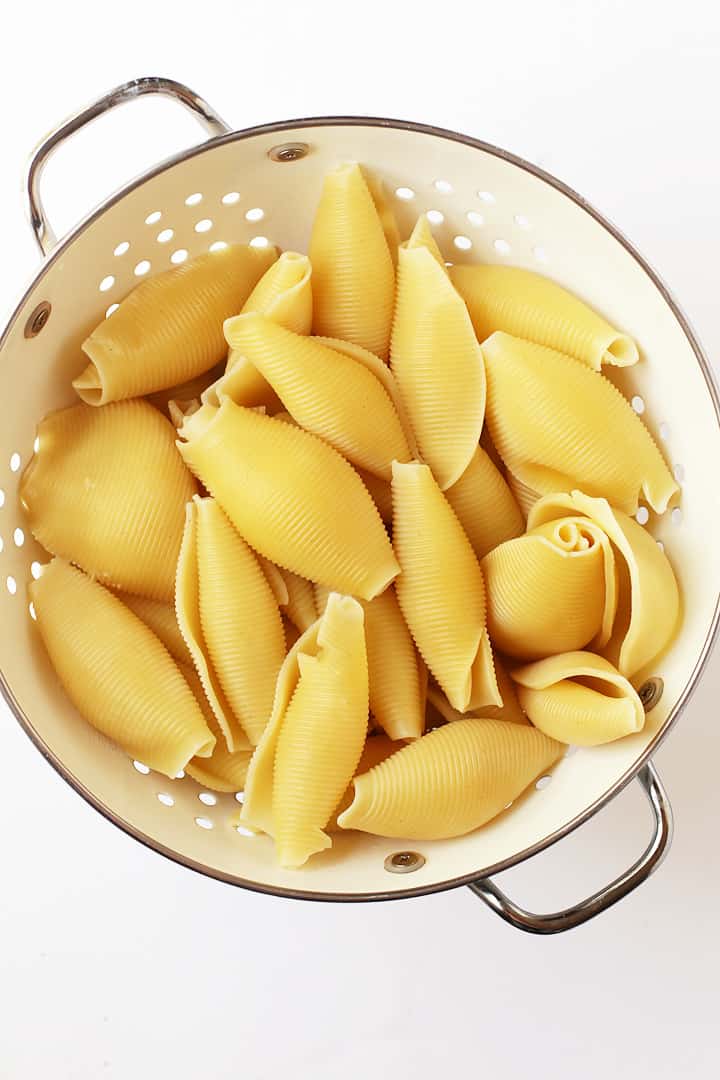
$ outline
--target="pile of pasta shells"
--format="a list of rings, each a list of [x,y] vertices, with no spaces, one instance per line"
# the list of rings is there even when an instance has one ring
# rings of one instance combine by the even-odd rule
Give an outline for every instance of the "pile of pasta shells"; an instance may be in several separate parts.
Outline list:
[[[446,265],[424,215],[404,243],[378,181],[351,162],[325,176],[307,254],[234,244],[139,284],[84,342],[83,367],[73,384],[80,401],[42,420],[35,454],[22,478],[21,499],[34,536],[52,557],[30,589],[40,634],[62,685],[83,717],[135,758],[171,778],[184,771],[210,789],[243,793],[242,825],[273,837],[280,865],[296,868],[330,845],[337,828],[420,840],[460,836],[489,822],[562,756],[565,744],[595,746],[639,732],[645,717],[633,681],[671,642],[680,616],[677,584],[667,556],[634,518],[640,496],[661,514],[679,490],[651,434],[602,369],[638,362],[637,345],[576,297],[545,277],[507,265]]]

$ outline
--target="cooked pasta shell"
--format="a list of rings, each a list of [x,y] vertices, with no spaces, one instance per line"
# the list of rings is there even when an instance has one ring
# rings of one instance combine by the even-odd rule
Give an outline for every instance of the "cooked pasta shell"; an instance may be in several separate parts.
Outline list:
[[[604,531],[586,518],[576,516],[560,518],[498,546],[482,560],[487,596],[487,623],[490,637],[496,647],[508,655],[525,659],[533,659],[581,648],[595,639],[598,645],[605,645],[610,637],[617,607],[615,560],[611,545]]]
[[[206,371],[183,382],[147,395],[147,401],[167,417],[171,401],[183,401],[187,402],[199,399],[202,393],[214,382],[221,377],[225,369],[225,360]]]
[[[279,603],[285,614],[302,635],[318,618],[313,583],[287,570],[278,569],[286,588],[287,600]]]
[[[392,521],[392,498],[391,485],[385,480],[362,469],[355,469],[370,494],[375,505],[383,521],[389,526]]]
[[[238,406],[226,399],[217,411],[206,405],[186,421],[179,434],[190,441],[178,445],[183,458],[219,503],[245,540],[257,551],[281,567],[340,591],[369,599],[381,592],[399,571],[385,529],[369,494],[354,470],[333,448],[304,430]]]
[[[473,710],[464,714],[459,712],[450,705],[445,696],[437,687],[428,686],[427,696],[437,714],[446,722],[451,722],[471,716],[479,718],[504,720],[508,722],[527,725],[529,722],[519,703],[514,682],[497,655],[493,656],[498,689],[502,698],[502,706],[484,706],[476,711]]]
[[[213,667],[203,629],[200,606],[200,587],[198,567],[198,550],[197,507],[194,500],[187,504],[186,521],[176,575],[175,607],[178,624],[201,682],[203,690],[215,716],[228,750],[232,752],[242,749],[248,749],[252,744],[249,737],[234,714],[218,676]]]
[[[560,742],[583,746],[596,746],[639,732],[644,727],[645,715],[640,698],[630,683],[604,658],[588,652],[575,651],[545,659],[516,669],[512,673],[521,705],[537,729]]]
[[[326,175],[311,235],[309,253],[313,269],[313,327],[315,333],[354,342],[372,351],[383,359],[387,358],[394,302],[395,280],[393,261],[378,212],[360,167],[353,162],[340,166]]]
[[[401,423],[405,437],[413,456],[417,456],[417,448],[414,441],[411,422],[395,379],[388,365],[375,354],[356,344],[335,338],[317,336],[313,339],[321,344],[354,360],[368,369],[382,384],[393,404]]]
[[[396,584],[397,599],[410,631],[425,662],[455,708],[461,711],[485,704],[501,704],[494,673],[492,654],[486,628],[485,593],[482,571],[463,529],[426,465],[394,463],[392,487],[394,509],[393,522],[394,547],[401,571]]]
[[[246,780],[244,801],[239,820],[246,826],[275,836],[275,823],[273,811],[273,776],[278,737],[288,706],[295,692],[300,678],[299,655],[315,655],[318,651],[318,638],[321,622],[320,618],[292,644],[280,670],[276,684],[270,718],[251,760]]]
[[[277,257],[277,250],[271,246],[261,249],[246,245],[232,245],[225,249],[197,257],[185,264],[145,280],[131,291],[111,318],[103,320],[81,346],[91,362],[72,383],[80,397],[89,404],[98,405],[151,393],[186,381],[208,370],[221,360],[226,350],[222,329],[224,319],[236,313],[262,274]]]
[[[175,569],[182,535],[185,503],[197,489],[192,478],[177,456],[172,425],[149,404],[140,400],[118,403],[100,410],[81,404],[49,414],[38,426],[38,449],[22,477],[20,496],[34,536],[48,551],[74,563],[101,582],[159,600],[172,600]]]
[[[604,653],[626,677],[631,677],[657,657],[668,645],[676,631],[680,615],[680,598],[678,585],[671,564],[650,533],[625,514],[612,508],[605,499],[592,499],[578,490],[568,494],[549,495],[534,506],[528,524],[532,527],[548,523],[567,512],[583,514],[605,532],[624,561],[627,572],[620,576],[618,614],[611,638],[601,646]]]
[[[623,367],[637,363],[639,356],[637,346],[631,337],[617,331],[614,327],[577,297],[547,277],[520,268],[498,265],[461,265],[450,268],[450,278],[467,305],[478,339],[482,341],[495,331],[501,331],[557,350],[573,357],[597,371],[605,364]]]
[[[397,299],[392,333],[391,366],[407,411],[420,456],[429,464],[443,491],[453,485],[467,468],[478,444],[485,410],[485,373],[480,349],[465,305],[430,251],[422,247],[400,249],[399,256]]]
[[[192,658],[178,625],[174,604],[157,601],[144,597],[127,594],[121,594],[120,598],[130,610],[150,628],[165,646],[175,660],[184,668],[192,665]]]
[[[635,513],[641,490],[654,510],[662,513],[679,489],[649,432],[620,392],[602,375],[562,353],[497,332],[482,344],[488,380],[487,419],[492,439],[508,469],[522,482],[543,495],[580,486],[587,494],[607,498],[626,513]]]
[[[283,616],[283,623],[285,634],[287,652],[289,653],[292,648],[299,638],[300,638],[301,634],[297,627],[285,616]]]
[[[369,680],[370,711],[377,724],[392,740],[418,738],[423,732],[427,681],[426,669],[416,650],[392,586],[371,601],[363,601]],[[314,589],[316,612],[320,615],[324,612],[329,592],[325,587],[315,584]]]
[[[303,427],[327,441],[352,462],[385,479],[389,479],[392,459],[408,460],[411,455],[400,421],[392,402],[380,381],[362,364],[319,343],[316,339],[294,334],[261,315],[247,315],[228,320],[225,327],[226,336],[234,351],[250,361],[276,393],[293,418]]]
[[[209,758],[194,757],[184,766],[184,771],[198,783],[214,791],[227,792],[237,792],[243,790],[252,753],[250,749],[230,752],[203,689],[202,684],[194,667],[181,665],[182,673],[194,695],[208,727],[216,738],[215,746]]]
[[[361,170],[374,204],[381,224],[394,266],[397,262],[397,253],[400,242],[400,236],[398,224],[384,182],[369,171],[361,166]]]
[[[282,570],[268,559],[256,553],[257,559],[269,584],[277,602],[280,607],[286,607],[289,602],[289,592]]]
[[[517,503],[505,480],[483,448],[479,445],[464,473],[446,492],[446,497],[464,529],[479,560],[498,545],[523,533],[525,528],[525,520]]]
[[[28,587],[41,636],[58,677],[78,712],[94,727],[120,745],[128,754],[170,777],[175,776],[194,755],[210,756],[216,741],[175,661],[154,633],[113,594],[62,559],[54,558]]]
[[[312,854],[331,846],[331,841],[324,830],[355,771],[364,746],[368,716],[368,676],[362,608],[353,598],[331,594],[318,633],[318,651],[313,655],[301,653],[298,658],[299,678],[295,692],[286,710],[278,736],[273,777],[273,810],[277,856],[281,865],[288,868],[301,866]]]
[[[506,478],[507,484],[515,499],[526,522],[532,508],[541,496],[535,491],[529,487],[508,471]]]
[[[350,807],[338,816],[340,828],[359,830],[385,836],[420,840],[443,839],[465,834],[487,823],[523,792],[536,777],[554,764],[562,752],[561,745],[533,728],[486,719],[467,718],[440,727],[398,751],[385,761],[354,780],[354,800]]]
[[[356,776],[361,775],[385,760],[401,748],[404,744],[394,740],[383,734],[376,734],[368,737],[355,771]],[[351,779],[338,806],[334,812],[327,826],[327,831],[337,831],[338,827],[337,818],[351,805],[354,797],[354,787]]]
[[[407,242],[403,245],[406,249],[410,250],[418,248],[426,248],[433,256],[439,265],[443,268],[443,272],[447,274],[447,270],[444,258],[436,242],[427,217],[425,214],[421,214],[418,219],[411,235]]]

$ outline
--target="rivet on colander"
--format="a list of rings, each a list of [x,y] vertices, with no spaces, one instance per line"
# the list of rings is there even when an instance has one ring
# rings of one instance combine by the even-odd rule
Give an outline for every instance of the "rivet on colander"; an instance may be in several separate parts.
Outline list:
[[[416,852],[411,851],[395,852],[385,858],[384,867],[386,871],[399,874],[408,873],[418,870],[424,865],[426,861],[424,856]]]
[[[662,696],[664,688],[664,683],[662,678],[658,677],[652,677],[643,683],[638,692],[641,701],[645,712],[648,712],[656,706]]]
[[[290,142],[273,146],[268,152],[269,158],[274,161],[283,163],[295,161],[305,157],[309,152],[310,149],[309,144],[302,142]]]
[[[49,319],[51,311],[51,304],[45,300],[37,306],[30,315],[26,323],[24,331],[24,338],[30,339],[38,335],[46,325]]]

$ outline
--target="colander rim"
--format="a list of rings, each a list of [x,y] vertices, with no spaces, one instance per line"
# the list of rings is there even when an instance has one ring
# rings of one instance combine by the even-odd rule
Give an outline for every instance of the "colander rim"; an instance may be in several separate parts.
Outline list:
[[[596,220],[628,252],[654,284],[678,322],[693,351],[704,378],[720,429],[720,392],[712,367],[686,314],[658,273],[617,226],[570,186],[542,168],[513,153],[492,144],[452,130],[407,120],[359,116],[320,116],[278,121],[231,131],[171,155],[116,190],[69,231],[48,254],[11,315],[0,339],[0,353],[35,290],[70,245],[109,209],[146,182],[189,159],[230,143],[285,131],[331,127],[367,127],[400,130],[441,138],[480,150],[520,168],[553,187]],[[664,741],[686,707],[709,660],[720,630],[720,594],[703,647],[681,694],[667,718],[641,755],[603,795],[558,829],[519,852],[492,865],[450,879],[401,890],[342,893],[280,887],[238,877],[188,857],[156,840],[113,811],[75,776],[45,742],[17,702],[0,669],[0,691],[22,729],[57,773],[92,807],[129,836],[177,864],[214,879],[258,893],[284,898],[333,902],[362,902],[406,899],[442,892],[498,874],[549,848],[593,817],[631,782]]]

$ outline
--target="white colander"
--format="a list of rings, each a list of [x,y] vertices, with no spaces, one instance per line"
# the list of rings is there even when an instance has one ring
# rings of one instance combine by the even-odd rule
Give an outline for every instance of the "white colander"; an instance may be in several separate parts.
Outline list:
[[[465,136],[413,123],[371,118],[326,118],[290,121],[234,132],[196,94],[169,79],[140,79],[118,88],[63,124],[38,148],[27,174],[31,221],[45,259],[0,340],[0,399],[7,403],[0,441],[0,686],[19,723],[58,772],[108,819],[162,854],[220,880],[265,892],[304,899],[369,900],[406,897],[466,884],[513,925],[545,934],[578,925],[631,891],[659,864],[671,840],[671,811],[650,757],[685,705],[707,659],[717,629],[720,565],[714,547],[720,508],[713,493],[720,454],[720,407],[708,364],[683,314],[650,267],[616,230],[563,183],[513,155]],[[681,584],[684,607],[683,629],[670,653],[642,678],[641,696],[650,709],[643,733],[604,747],[569,752],[551,774],[490,825],[463,838],[419,844],[349,833],[335,836],[333,849],[297,872],[278,868],[269,839],[249,836],[233,828],[234,797],[208,793],[187,777],[170,781],[129,758],[80,719],[60,687],[40,642],[25,589],[44,554],[30,536],[18,500],[19,477],[33,450],[36,426],[43,414],[74,402],[70,381],[82,367],[80,344],[92,328],[146,274],[155,274],[222,241],[276,242],[283,248],[305,251],[323,174],[347,158],[358,160],[385,180],[406,235],[420,211],[427,211],[447,260],[504,262],[541,271],[577,293],[639,342],[643,363],[611,374],[645,419],[682,484],[681,506],[659,518],[640,508],[639,517],[668,552]],[[68,136],[113,106],[148,92],[168,95],[196,114],[210,134],[208,141],[158,165],[107,200],[58,243],[43,213],[38,186],[44,161]],[[588,819],[637,775],[654,808],[655,832],[647,850],[627,873],[591,898],[560,913],[537,916],[514,905],[488,877],[534,854]]]

